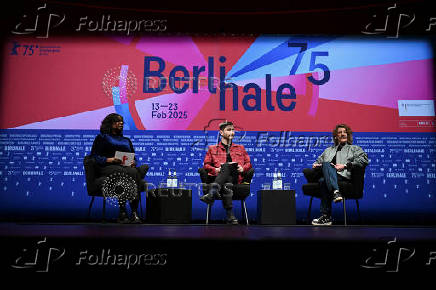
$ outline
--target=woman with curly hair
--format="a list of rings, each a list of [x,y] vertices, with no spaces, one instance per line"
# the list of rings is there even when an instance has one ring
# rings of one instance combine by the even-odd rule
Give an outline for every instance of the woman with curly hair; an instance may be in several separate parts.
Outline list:
[[[137,211],[139,203],[139,195],[141,191],[140,185],[148,168],[147,164],[137,168],[134,160],[130,167],[121,165],[122,161],[114,156],[116,151],[134,153],[134,149],[131,140],[123,135],[123,127],[124,123],[121,115],[115,113],[111,113],[105,117],[100,126],[100,134],[97,135],[92,146],[91,155],[96,161],[98,168],[97,174],[100,176],[108,176],[116,172],[124,172],[135,180],[137,188],[138,189],[136,198],[130,201],[130,205],[132,213],[130,221],[134,223],[140,223],[141,221],[138,215]],[[119,206],[120,210],[118,220],[118,222],[123,223],[129,222],[125,201],[119,200]]]

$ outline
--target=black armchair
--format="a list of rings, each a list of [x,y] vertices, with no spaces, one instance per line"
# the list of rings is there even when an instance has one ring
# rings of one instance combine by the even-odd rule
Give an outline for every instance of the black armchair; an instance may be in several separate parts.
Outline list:
[[[358,200],[363,197],[364,187],[364,183],[365,167],[354,166],[351,171],[351,181],[339,181],[338,183],[340,192],[343,198],[344,224],[347,225],[347,220],[346,207],[345,203],[346,199],[354,199],[356,202],[358,216],[361,222],[361,217],[359,208],[359,204]],[[311,196],[308,212],[307,218],[309,222],[311,213],[312,201],[314,197],[320,198],[321,196],[320,186],[318,181],[322,176],[322,172],[320,168],[304,168],[303,173],[308,182],[308,183],[303,185],[302,188],[304,195]]]
[[[97,165],[95,160],[91,155],[85,156],[83,161],[86,181],[88,196],[92,197],[91,201],[89,205],[87,218],[89,219],[92,207],[95,197],[103,197],[103,211],[102,216],[103,221],[105,220],[106,198],[107,197],[103,196],[102,189],[103,184],[106,177],[102,177],[98,176],[97,171]],[[138,169],[140,173],[142,178],[144,178],[148,170],[148,165],[141,165]],[[141,179],[141,186],[140,184],[141,192],[146,190],[147,185],[145,181]],[[139,192],[139,198],[141,215],[142,217],[143,213],[141,198],[141,195]]]
[[[245,200],[250,194],[250,186],[254,173],[254,169],[252,168],[243,174],[243,179],[241,184],[237,184],[230,187],[233,191],[233,195],[232,200],[241,200],[241,216],[245,218],[247,226],[249,224]],[[198,171],[203,185],[203,194],[207,194],[210,189],[210,184],[214,181],[216,177],[208,174],[204,168],[200,168]],[[206,216],[206,224],[210,223],[208,222],[211,215],[211,204],[208,204]],[[219,197],[215,199],[222,199]]]

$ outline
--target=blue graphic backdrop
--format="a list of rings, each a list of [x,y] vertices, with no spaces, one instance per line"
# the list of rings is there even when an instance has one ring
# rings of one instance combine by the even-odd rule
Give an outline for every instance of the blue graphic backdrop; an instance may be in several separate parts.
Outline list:
[[[85,219],[90,199],[87,195],[85,178],[83,170],[83,157],[89,153],[98,130],[25,130],[9,129],[0,131],[0,218],[13,220],[46,218],[65,219]],[[382,214],[392,217],[406,215],[410,221],[428,219],[435,221],[436,205],[436,133],[354,133],[354,144],[361,146],[368,154],[371,162],[366,171],[364,197],[360,206],[362,213],[368,218]],[[237,132],[234,142],[245,146],[256,172],[252,184],[251,195],[247,200],[249,219],[256,219],[257,204],[256,193],[265,184],[271,184],[274,170],[279,169],[282,174],[284,185],[296,190],[297,220],[304,221],[310,198],[302,195],[301,186],[306,182],[301,170],[311,165],[327,146],[331,145],[331,133],[327,132]],[[131,138],[135,148],[139,164],[148,164],[150,168],[146,180],[156,186],[166,181],[169,168],[176,168],[179,183],[192,189],[192,220],[201,220],[205,218],[206,205],[199,201],[201,192],[195,184],[201,182],[197,170],[201,166],[208,145],[216,144],[218,137],[218,131],[125,131],[125,136]],[[221,205],[214,207],[212,219],[221,219],[225,216]],[[92,217],[98,219],[101,215],[101,198],[94,205]],[[334,216],[341,220],[342,205],[334,205]],[[116,217],[117,207],[108,207],[108,217]],[[351,200],[347,203],[351,217],[355,211],[355,204]],[[314,201],[312,216],[318,215],[319,201]],[[239,203],[235,203],[235,212],[239,214]],[[143,205],[145,208],[145,195],[143,194]]]

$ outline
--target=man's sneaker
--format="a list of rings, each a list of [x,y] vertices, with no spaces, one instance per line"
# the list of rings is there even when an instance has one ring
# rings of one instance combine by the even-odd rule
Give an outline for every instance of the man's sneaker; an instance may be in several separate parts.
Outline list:
[[[207,193],[209,194],[206,194],[200,197],[200,200],[208,204],[213,204],[214,202],[214,198],[212,193]]]
[[[335,190],[333,194],[333,200],[335,203],[340,202],[344,199],[343,198],[340,194],[339,190]]]
[[[227,218],[226,221],[227,224],[237,225],[239,224],[237,219],[235,218],[237,217],[232,217],[234,218]]]
[[[322,215],[322,216],[316,219],[313,219],[312,224],[313,225],[317,225],[321,226],[328,225],[332,225],[332,221],[331,217],[326,215]]]

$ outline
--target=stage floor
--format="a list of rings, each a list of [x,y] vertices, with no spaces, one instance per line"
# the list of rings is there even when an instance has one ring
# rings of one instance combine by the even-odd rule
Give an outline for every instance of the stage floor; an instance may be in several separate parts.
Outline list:
[[[253,271],[263,269],[283,270],[283,264],[288,269],[307,271],[316,270],[321,264],[326,267],[325,271],[405,272],[436,273],[436,227],[364,226],[339,226],[319,227],[311,226],[219,225],[185,224],[181,225],[94,223],[5,223],[0,223],[1,254],[2,270],[14,271],[65,272],[98,271],[113,272],[125,271],[132,272],[145,270],[154,272],[181,271],[199,271],[230,266],[239,271]]]

